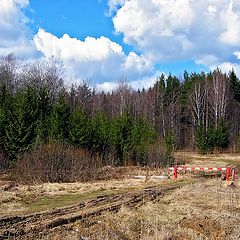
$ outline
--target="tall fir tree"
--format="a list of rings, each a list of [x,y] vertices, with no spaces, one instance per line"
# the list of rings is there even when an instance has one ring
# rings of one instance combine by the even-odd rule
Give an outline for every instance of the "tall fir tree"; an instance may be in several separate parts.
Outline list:
[[[13,163],[20,156],[24,152],[28,150],[32,147],[35,142],[36,138],[36,129],[38,122],[38,104],[35,90],[29,86],[27,89],[19,90],[16,95],[11,104],[6,112],[7,119],[6,119],[4,131],[4,139],[3,141],[4,147]]]
[[[116,164],[121,165],[125,165],[128,157],[127,154],[132,148],[132,138],[133,121],[132,117],[129,112],[130,111],[124,111],[123,115],[118,117],[112,122],[111,133],[111,140],[117,161]]]
[[[50,140],[53,141],[57,141],[64,142],[68,140],[69,136],[69,131],[70,115],[71,115],[70,111],[70,107],[68,103],[66,101],[63,95],[61,95],[58,101],[54,104],[50,119],[50,127],[49,132]]]
[[[222,149],[227,148],[229,143],[229,136],[227,124],[225,120],[224,119],[220,119],[218,122],[217,127],[215,131],[215,146]]]
[[[92,140],[93,136],[92,131],[92,122],[90,118],[80,109],[77,109],[72,115],[70,121],[70,139],[71,143],[78,147],[86,148],[87,149],[91,150],[92,146]]]
[[[103,163],[105,163],[105,161],[110,150],[110,122],[109,120],[104,113],[100,112],[99,111],[93,119],[92,128],[93,141],[92,142],[92,151],[99,154],[101,158]]]

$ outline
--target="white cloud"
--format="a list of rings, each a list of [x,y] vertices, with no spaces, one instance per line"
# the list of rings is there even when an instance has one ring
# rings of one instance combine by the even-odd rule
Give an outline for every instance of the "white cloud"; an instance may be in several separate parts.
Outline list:
[[[137,48],[149,59],[155,62],[162,62],[174,60],[192,59],[196,62],[200,62],[206,64],[218,64],[232,57],[233,52],[239,49],[240,41],[240,0],[234,0],[147,0],[128,0],[117,10],[113,20],[116,33],[123,33],[125,42]]]
[[[240,51],[235,51],[234,54],[239,60],[240,58]]]
[[[96,84],[95,89],[96,87],[96,90],[101,92],[102,91],[106,92],[110,92],[116,89],[117,89],[118,85],[118,83],[116,82],[102,82],[104,83],[100,83]]]
[[[217,68],[221,69],[222,71],[227,73],[233,69],[234,69],[235,74],[239,77],[240,77],[240,64],[227,62],[225,62],[219,65],[211,66],[210,69],[213,70]]]
[[[140,90],[144,88],[147,89],[151,87],[156,83],[157,79],[157,77],[161,75],[164,72],[160,72],[158,70],[155,74],[149,77],[144,77],[138,80],[129,81],[127,82],[130,88],[137,90],[140,89]],[[101,91],[110,92],[116,89],[120,85],[116,82],[102,82],[104,83],[99,83],[95,86],[98,91]]]
[[[45,57],[55,56],[61,59],[68,70],[75,73],[78,78],[86,79],[87,78],[95,81],[93,82],[118,80],[123,74],[128,79],[135,79],[150,72],[152,67],[151,62],[143,56],[139,56],[135,53],[131,52],[127,56],[123,51],[122,47],[118,44],[105,37],[96,38],[88,37],[83,41],[75,38],[72,38],[66,34],[62,38],[58,38],[52,34],[47,32],[39,28],[39,32],[35,35],[34,40],[36,46],[39,51],[43,53]]]
[[[31,38],[31,34],[27,26],[28,20],[24,14],[23,14],[22,10],[28,6],[29,2],[28,0],[0,0],[0,55],[6,55],[10,53],[14,53],[21,57],[27,57],[36,55],[36,50],[33,42]]]
[[[120,45],[103,36],[99,38],[88,37],[82,41],[64,34],[60,39],[52,34],[40,29],[34,37],[28,25],[30,20],[25,16],[24,11],[29,5],[29,0],[0,0],[0,55],[6,55],[10,53],[14,53],[19,57],[26,59],[33,59],[42,56],[47,58],[53,56],[62,60],[65,66],[66,75],[68,84],[77,81],[81,81],[84,79],[89,79],[94,83],[106,81],[116,81],[123,76],[129,80],[135,80],[143,76],[150,75],[153,67],[151,61],[142,55],[138,55],[132,51],[126,55]],[[119,1],[113,0],[109,5],[113,11],[126,2],[122,0]],[[108,87],[105,83],[105,88]]]
[[[225,43],[229,45],[238,46],[240,43],[240,37],[239,39],[240,33],[240,6],[237,10],[233,7],[233,3],[234,2],[230,1],[228,7],[229,8],[224,11],[220,12],[220,18],[221,24],[224,26],[223,31],[220,35],[219,37],[222,42]]]

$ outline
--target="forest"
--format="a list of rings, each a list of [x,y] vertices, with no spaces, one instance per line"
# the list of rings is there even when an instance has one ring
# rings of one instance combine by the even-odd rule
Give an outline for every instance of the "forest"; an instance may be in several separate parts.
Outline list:
[[[217,152],[238,152],[240,148],[240,81],[233,70],[225,74],[218,69],[210,72],[192,73],[185,71],[183,75],[178,77],[171,74],[158,76],[154,85],[148,89],[133,90],[127,83],[127,79],[120,79],[117,88],[110,92],[100,92],[93,88],[89,82],[84,80],[80,83],[67,86],[64,74],[64,67],[60,61],[54,58],[27,63],[11,54],[0,58],[0,170],[12,169],[25,180],[36,178],[46,181],[70,181],[94,177],[94,169],[98,169],[102,166],[148,165],[155,166],[164,166],[174,164],[173,151],[178,150],[198,151],[202,154]]]

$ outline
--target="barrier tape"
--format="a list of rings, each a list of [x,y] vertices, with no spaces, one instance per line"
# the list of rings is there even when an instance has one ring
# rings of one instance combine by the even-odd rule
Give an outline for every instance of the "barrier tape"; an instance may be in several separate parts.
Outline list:
[[[195,167],[179,166],[176,166],[168,168],[170,171],[174,171],[174,178],[177,178],[177,174],[178,170],[189,171],[208,171],[206,172],[213,171],[226,171],[226,181],[229,181],[230,176],[231,172],[231,167],[227,166],[229,167]],[[233,182],[236,177],[236,174],[234,169],[232,169],[232,176]]]
[[[178,170],[189,171],[196,171],[194,170],[203,171],[225,171],[228,169],[225,167],[221,168],[223,167],[186,167],[182,166],[184,167],[177,167]],[[168,169],[173,171],[174,169],[174,167],[171,167]]]

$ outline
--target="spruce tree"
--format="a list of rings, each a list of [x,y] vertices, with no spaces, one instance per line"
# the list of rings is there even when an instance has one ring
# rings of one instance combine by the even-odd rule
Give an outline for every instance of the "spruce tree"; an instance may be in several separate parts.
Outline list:
[[[92,150],[94,153],[98,153],[101,157],[104,162],[106,157],[106,156],[110,149],[110,123],[106,116],[102,112],[98,112],[94,118],[93,117],[93,121],[92,128],[93,126],[92,133],[92,137],[93,135],[92,142]]]
[[[37,131],[37,139],[38,143],[42,142],[46,143],[49,139],[49,126],[51,126],[50,115],[51,117],[52,107],[53,107],[52,100],[51,100],[46,87],[40,87],[40,89],[38,89],[38,103],[39,113]]]
[[[219,121],[217,125],[217,127],[215,131],[215,143],[216,147],[223,149],[228,147],[229,141],[229,137],[227,125],[225,120],[223,119],[219,120]]]
[[[132,151],[134,160],[141,164],[147,164],[147,162],[146,149],[149,144],[152,143],[155,138],[156,137],[155,132],[147,123],[141,119],[137,120],[132,129],[131,137],[132,145]]]
[[[208,149],[207,134],[206,130],[204,125],[201,124],[197,129],[196,135],[196,139],[197,147],[200,153],[202,154],[206,154]]]
[[[113,147],[117,160],[116,164],[120,165],[124,165],[126,163],[127,157],[127,153],[129,153],[132,148],[132,138],[133,120],[129,112],[125,111],[122,116],[117,117],[112,123],[111,132],[111,140]]]
[[[4,147],[10,158],[13,162],[19,158],[20,154],[30,149],[33,145],[36,139],[36,129],[38,122],[38,104],[37,100],[36,93],[33,88],[29,87],[29,88],[23,90],[19,90],[16,95],[11,104],[6,112],[7,119],[6,119],[4,131],[4,139],[3,141]]]
[[[92,131],[92,124],[91,120],[81,109],[77,109],[72,115],[70,121],[70,132],[69,130],[70,137],[70,141],[76,146],[86,148],[90,150],[92,147],[92,136],[93,138]]]
[[[70,114],[70,107],[68,103],[66,101],[63,95],[61,95],[58,101],[54,104],[50,119],[50,133],[49,133],[51,142],[52,141],[58,141],[63,142],[68,140],[69,136],[69,132]]]

